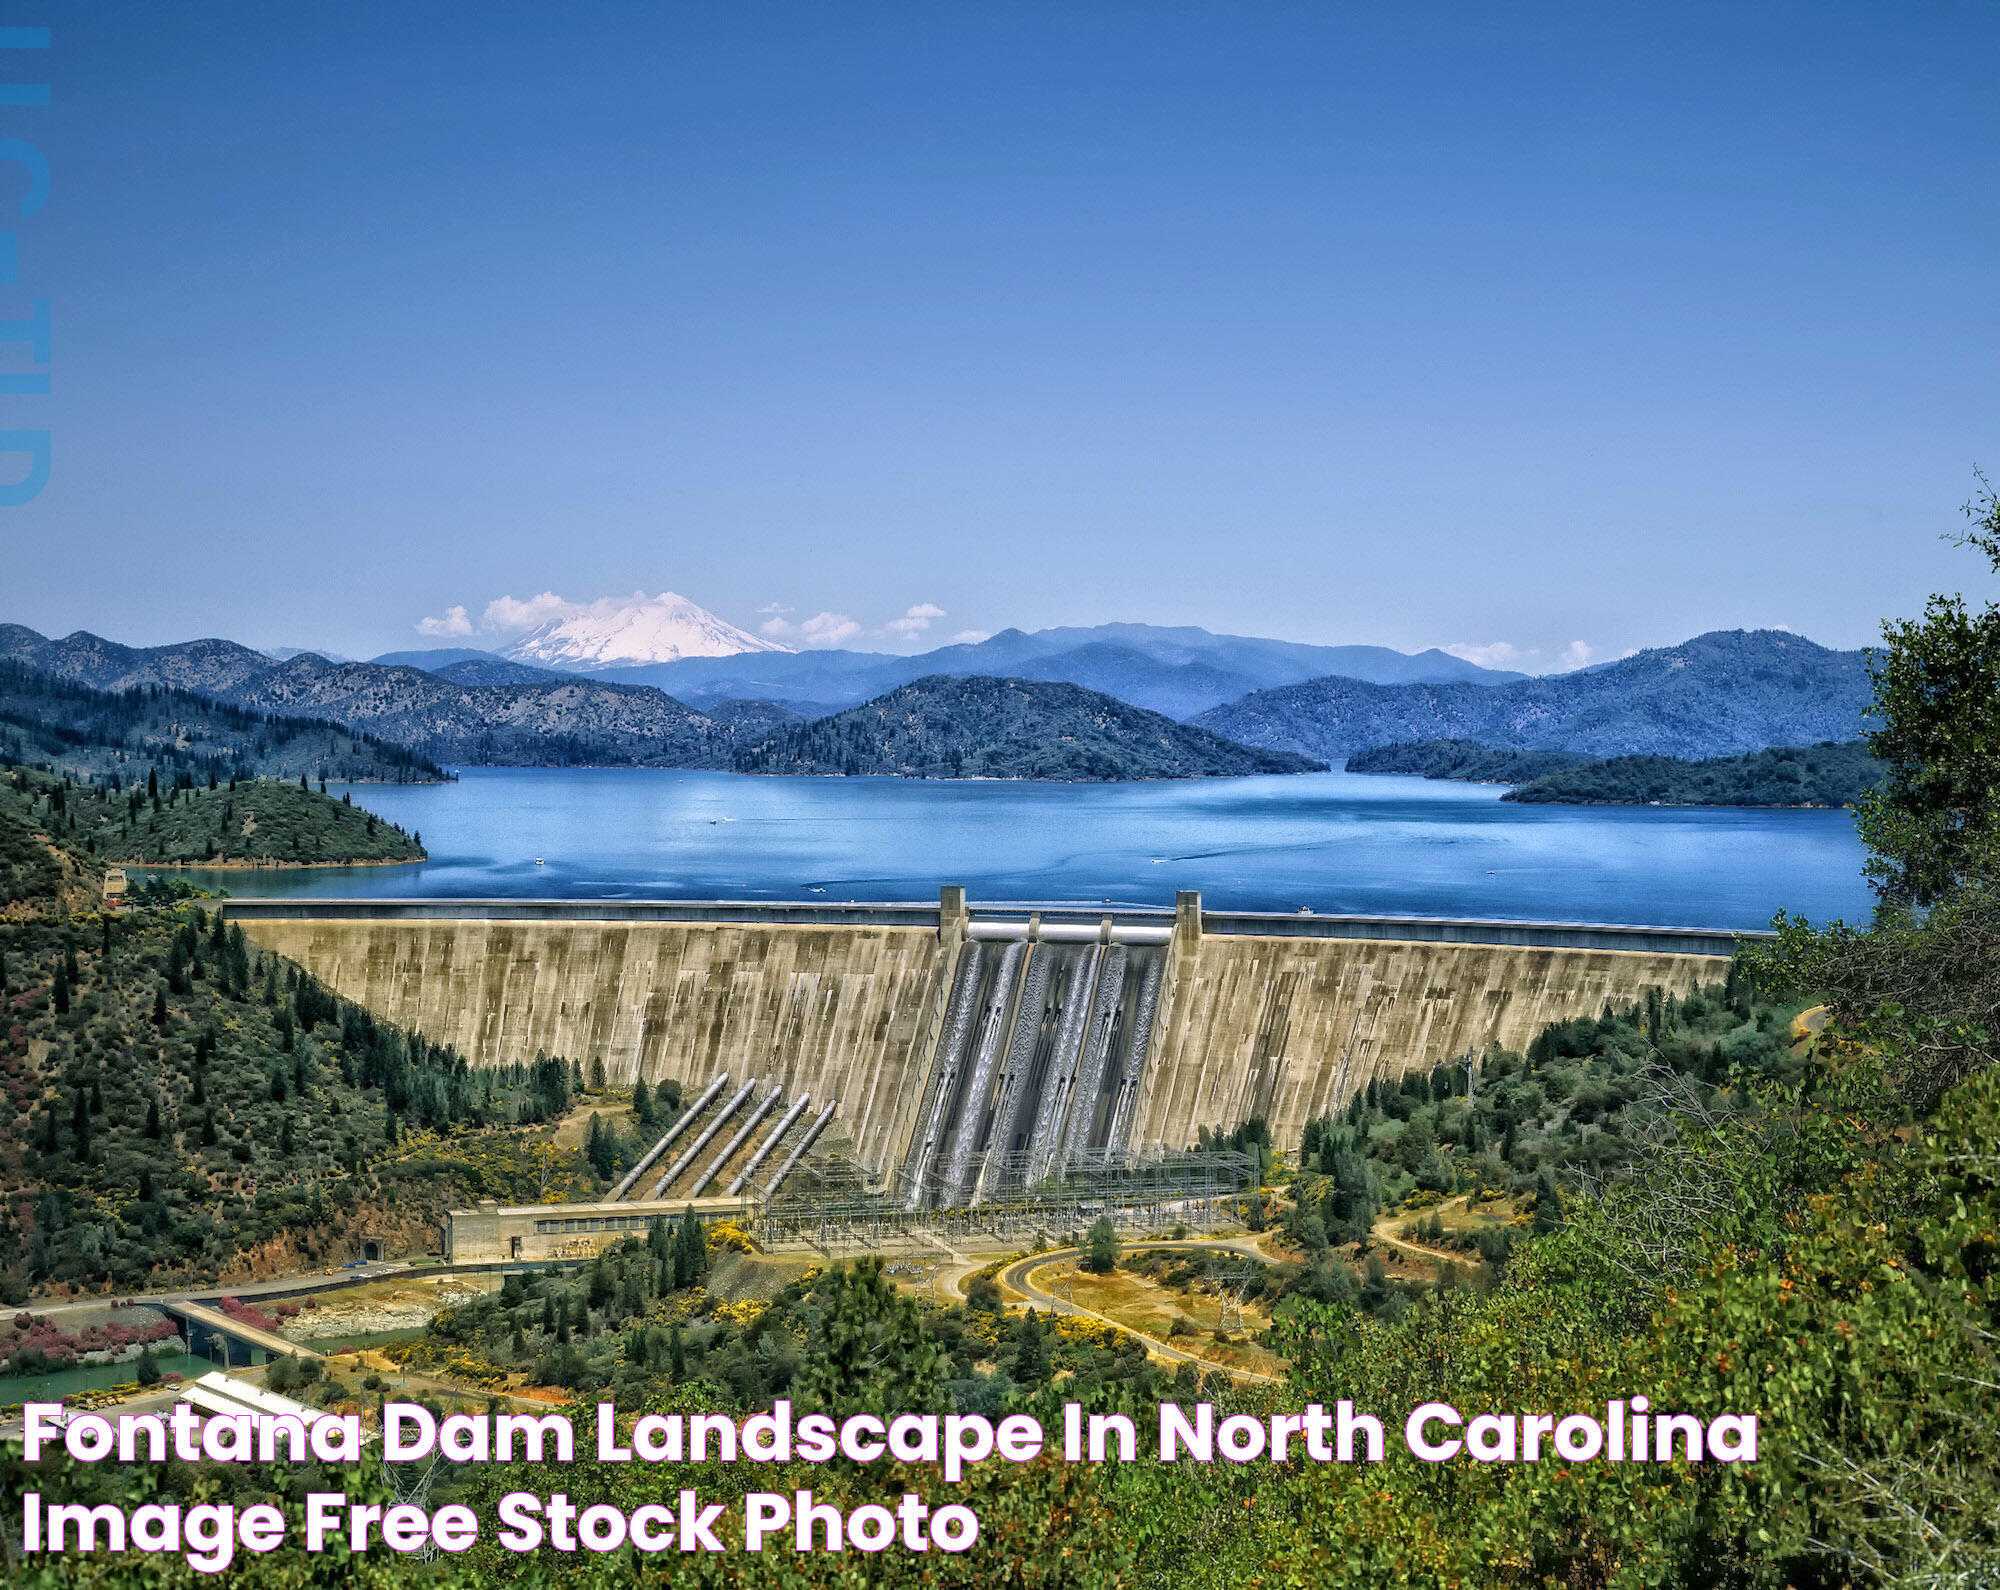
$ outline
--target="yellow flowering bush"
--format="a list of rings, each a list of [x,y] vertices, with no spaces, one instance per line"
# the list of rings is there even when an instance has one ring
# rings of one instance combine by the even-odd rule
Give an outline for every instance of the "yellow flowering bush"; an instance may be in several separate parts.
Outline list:
[[[758,1251],[754,1241],[741,1225],[732,1221],[717,1221],[708,1226],[706,1237],[708,1251],[712,1255],[723,1252],[734,1252],[748,1254]]]

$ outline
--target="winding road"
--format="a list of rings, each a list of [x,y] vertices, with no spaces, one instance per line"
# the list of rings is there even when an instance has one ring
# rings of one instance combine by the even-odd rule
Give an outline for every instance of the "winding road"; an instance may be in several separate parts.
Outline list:
[[[1081,1249],[1070,1247],[1036,1254],[1013,1262],[999,1272],[1000,1282],[1034,1305],[1045,1305],[1049,1310],[1101,1324],[1141,1341],[1152,1355],[1174,1363],[1188,1363],[1206,1371],[1219,1371],[1239,1380],[1268,1384],[1282,1384],[1282,1377],[1221,1364],[1187,1351],[1095,1311],[1054,1296],[1032,1284],[1031,1272],[1065,1259],[1073,1261],[1081,1256]],[[1269,1256],[1245,1239],[1170,1239],[1132,1243],[1133,1251],[1169,1250],[1226,1252],[1268,1263]]]

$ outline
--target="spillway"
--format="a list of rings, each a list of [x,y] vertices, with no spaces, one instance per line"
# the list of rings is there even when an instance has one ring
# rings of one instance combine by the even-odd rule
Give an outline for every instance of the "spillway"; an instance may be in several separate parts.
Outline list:
[[[1116,1105],[1136,1084],[1145,1064],[1145,1043],[1165,961],[1164,946],[1017,940],[1007,945],[972,1033],[962,1035],[952,1027],[933,1067],[926,1131],[904,1169],[906,1207],[959,1207],[1059,1176],[1069,1167],[1113,1147],[1112,1134],[1120,1123]],[[986,965],[988,945],[970,939],[961,953],[960,967]],[[930,1152],[939,1139],[950,1145],[940,1168]]]

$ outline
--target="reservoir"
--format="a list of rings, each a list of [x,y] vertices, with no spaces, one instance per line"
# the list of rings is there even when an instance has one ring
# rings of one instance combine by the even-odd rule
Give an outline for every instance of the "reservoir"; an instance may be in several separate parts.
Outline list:
[[[1735,929],[1764,928],[1780,907],[1816,919],[1866,919],[1871,903],[1851,814],[1836,810],[1539,806],[1502,802],[1500,788],[1398,776],[1327,774],[1113,784],[794,778],[651,769],[467,769],[455,785],[352,787],[355,802],[421,835],[432,860],[408,866],[187,873],[241,897],[296,896],[935,901],[941,883],[964,884],[971,900],[1171,907],[1177,889],[1199,889],[1208,909],[1631,923]]]

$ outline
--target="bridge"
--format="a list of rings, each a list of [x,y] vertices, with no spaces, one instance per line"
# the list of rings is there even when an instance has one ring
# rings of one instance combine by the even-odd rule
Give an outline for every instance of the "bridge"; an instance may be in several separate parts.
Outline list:
[[[198,1356],[203,1355],[202,1333],[263,1351],[269,1356],[291,1356],[316,1359],[322,1356],[311,1349],[205,1304],[184,1298],[158,1302],[155,1306],[186,1324],[190,1352]]]

